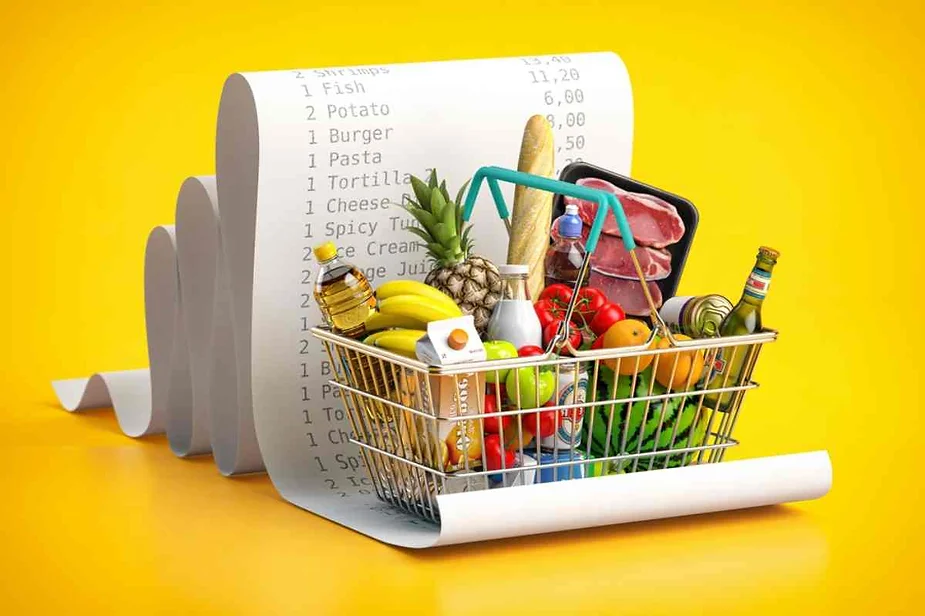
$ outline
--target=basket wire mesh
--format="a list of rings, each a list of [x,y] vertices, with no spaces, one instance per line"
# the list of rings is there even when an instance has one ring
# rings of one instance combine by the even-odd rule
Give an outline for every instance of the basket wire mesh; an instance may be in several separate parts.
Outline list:
[[[600,191],[498,168],[482,168],[475,174],[463,216],[468,220],[482,180],[487,180],[498,211],[507,224],[508,214],[497,181],[502,180],[598,202],[598,208],[578,280],[584,279],[607,210],[613,210],[646,296],[654,329],[649,340],[638,346],[586,351],[575,350],[568,341],[571,316],[579,293],[574,293],[559,331],[541,356],[468,363],[436,367],[336,334],[325,328],[313,328],[311,333],[322,341],[331,363],[335,386],[340,388],[352,431],[351,441],[357,444],[378,498],[426,520],[439,521],[438,495],[616,473],[628,473],[723,461],[726,450],[739,443],[732,437],[745,393],[758,386],[751,377],[763,345],[778,335],[770,329],[743,336],[678,341],[661,319],[647,288],[625,217],[616,197]],[[504,453],[492,468],[486,448],[486,418],[495,422],[501,443],[514,450],[514,462],[509,464]],[[521,391],[521,378],[514,378],[515,391],[502,394],[500,384],[509,370],[532,372],[533,392]],[[526,400],[540,401],[541,371],[554,374],[554,404],[542,406],[522,404]],[[553,432],[542,437],[541,413],[552,415]],[[563,378],[572,388],[560,398],[559,385]],[[486,412],[486,396],[494,396],[494,412]],[[739,371],[722,369],[742,362]],[[668,341],[656,349],[656,339]]]

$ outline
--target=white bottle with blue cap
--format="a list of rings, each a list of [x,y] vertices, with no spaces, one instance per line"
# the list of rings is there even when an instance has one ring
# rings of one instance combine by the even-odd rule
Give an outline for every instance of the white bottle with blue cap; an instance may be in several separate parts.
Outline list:
[[[565,213],[554,222],[552,235],[554,243],[547,253],[545,262],[546,280],[546,286],[557,283],[562,283],[573,286],[577,280],[586,251],[582,239],[583,223],[578,213],[578,206],[570,203],[566,208]],[[587,284],[587,278],[580,283]]]

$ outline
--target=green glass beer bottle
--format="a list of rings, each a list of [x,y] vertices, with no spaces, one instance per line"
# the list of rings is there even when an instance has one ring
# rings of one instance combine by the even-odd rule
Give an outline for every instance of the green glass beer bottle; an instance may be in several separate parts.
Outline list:
[[[779,256],[779,252],[771,248],[760,247],[755,264],[745,286],[742,296],[731,312],[725,317],[720,326],[719,333],[722,337],[752,334],[762,329],[761,307],[769,286],[773,268]],[[712,378],[707,388],[714,389],[741,385],[742,370],[754,349],[752,345],[721,348],[714,362]],[[728,410],[733,400],[738,392],[727,392],[723,393],[709,393],[704,396],[704,405],[724,412]]]

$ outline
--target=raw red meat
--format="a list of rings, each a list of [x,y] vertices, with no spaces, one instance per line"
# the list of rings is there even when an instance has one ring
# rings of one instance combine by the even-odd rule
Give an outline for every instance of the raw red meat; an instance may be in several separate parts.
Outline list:
[[[592,255],[591,262],[595,269],[609,275],[638,280],[637,274],[628,252],[625,248],[621,238],[610,235],[601,235],[596,250]],[[647,280],[661,280],[667,278],[671,272],[671,255],[666,250],[637,245],[635,251],[641,267]],[[586,241],[590,231],[587,225],[582,230],[583,239]]]
[[[673,205],[657,197],[639,193],[626,192],[605,180],[594,178],[583,178],[576,181],[577,185],[602,190],[617,195],[622,205],[636,242],[645,246],[663,248],[680,240],[685,232],[685,225]],[[566,203],[578,205],[582,221],[588,226],[592,225],[597,211],[597,203],[565,196]],[[613,212],[608,212],[601,233],[614,236],[621,235]]]
[[[605,275],[593,269],[589,282],[590,286],[601,289],[607,296],[610,301],[619,304],[627,315],[638,316],[648,316],[650,313],[641,284],[638,280],[628,280]],[[657,308],[661,307],[663,301],[661,292],[657,284],[648,281],[648,287]]]

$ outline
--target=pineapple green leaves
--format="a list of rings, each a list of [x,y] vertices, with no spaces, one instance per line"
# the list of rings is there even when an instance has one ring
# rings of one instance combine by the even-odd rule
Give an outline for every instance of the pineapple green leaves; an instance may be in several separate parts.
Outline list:
[[[445,181],[438,181],[436,170],[432,170],[426,183],[421,179],[411,176],[411,186],[416,200],[406,195],[402,205],[415,219],[421,227],[411,227],[407,229],[423,240],[427,247],[430,256],[441,266],[451,266],[466,260],[472,247],[472,242],[470,238],[471,225],[463,221],[463,210],[462,201],[468,182],[459,190],[455,200],[451,200]]]
[[[431,190],[430,210],[435,218],[442,221],[443,215],[443,211],[447,204],[447,200],[440,190]]]

